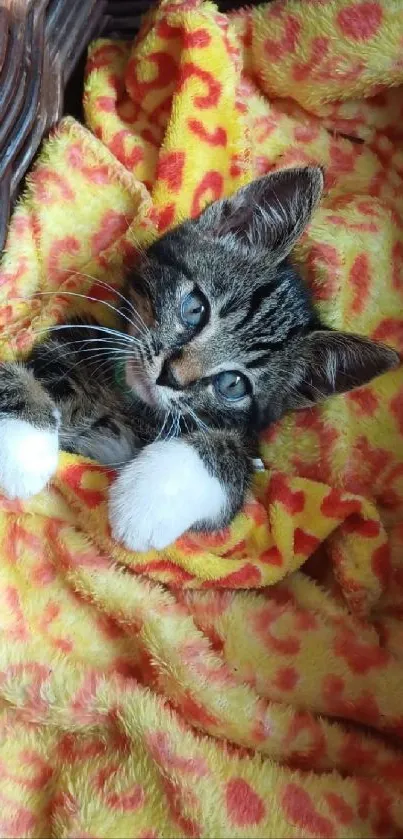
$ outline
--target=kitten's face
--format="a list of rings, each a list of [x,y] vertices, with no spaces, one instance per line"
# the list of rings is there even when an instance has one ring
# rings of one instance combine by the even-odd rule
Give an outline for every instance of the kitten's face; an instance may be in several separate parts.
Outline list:
[[[141,325],[128,330],[141,340],[136,355],[126,368],[127,382],[144,401],[164,410],[176,407],[182,413],[189,413],[220,424],[250,423],[258,419],[263,406],[273,400],[273,413],[278,414],[277,405],[282,382],[290,373],[291,356],[287,349],[288,336],[304,329],[314,319],[310,304],[299,277],[289,265],[274,266],[266,265],[263,277],[259,265],[228,250],[219,242],[205,240],[197,228],[190,226],[166,237],[151,249],[142,268],[146,305],[136,282],[130,298],[148,326],[150,335],[145,335]]]
[[[141,400],[164,413],[170,411],[193,420],[197,417],[213,427],[238,426],[260,428],[278,418],[290,408],[310,404],[327,395],[354,387],[396,364],[396,353],[367,340],[321,330],[305,286],[286,257],[307,224],[321,194],[323,179],[320,169],[311,168],[278,173],[255,182],[237,193],[231,200],[213,203],[197,220],[182,225],[152,246],[131,278],[126,292],[139,318],[127,309],[126,316],[135,322],[127,329],[139,342],[126,366],[126,382]]]

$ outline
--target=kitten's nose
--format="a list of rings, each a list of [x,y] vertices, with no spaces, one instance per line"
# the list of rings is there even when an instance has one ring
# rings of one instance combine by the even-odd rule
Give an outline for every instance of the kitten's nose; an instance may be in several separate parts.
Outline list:
[[[171,365],[165,360],[160,373],[160,374],[156,382],[157,385],[160,386],[168,387],[172,389],[177,390],[181,389],[181,385],[176,378],[173,372]]]

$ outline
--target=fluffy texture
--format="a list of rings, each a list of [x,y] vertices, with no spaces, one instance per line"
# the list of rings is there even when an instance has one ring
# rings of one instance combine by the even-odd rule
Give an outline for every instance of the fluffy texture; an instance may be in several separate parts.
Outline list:
[[[49,489],[27,503],[1,498],[0,539],[1,633],[1,834],[7,836],[297,836],[316,837],[396,836],[403,831],[402,682],[402,370],[395,370],[360,391],[293,414],[262,435],[260,453],[267,469],[257,475],[252,495],[230,529],[215,537],[187,536],[168,549],[141,554],[123,551],[110,537],[106,504],[111,471],[69,454],[61,454],[57,474]],[[325,198],[292,256],[312,290],[322,321],[328,326],[384,341],[402,353],[402,228],[401,41],[403,34],[400,2],[278,2],[226,19],[208,5],[168,3],[148,19],[135,45],[100,42],[91,48],[85,102],[88,131],[68,120],[45,147],[13,222],[1,270],[1,359],[26,358],[49,327],[78,313],[105,318],[105,305],[72,298],[67,292],[85,292],[116,305],[103,282],[121,288],[126,260],[176,222],[197,214],[207,200],[228,196],[256,176],[286,166],[317,164],[326,167]]]
[[[190,443],[185,440],[171,440],[164,442],[154,442],[140,453],[136,459],[124,468],[111,490],[110,515],[113,536],[133,550],[146,551],[153,548],[160,549],[169,546],[191,526],[200,521],[220,522],[228,498],[219,480],[208,472],[202,460]]]
[[[38,428],[22,419],[5,419],[0,419],[0,484],[3,490],[9,498],[28,498],[43,490],[47,483],[55,475],[58,459],[58,435],[56,430]]]

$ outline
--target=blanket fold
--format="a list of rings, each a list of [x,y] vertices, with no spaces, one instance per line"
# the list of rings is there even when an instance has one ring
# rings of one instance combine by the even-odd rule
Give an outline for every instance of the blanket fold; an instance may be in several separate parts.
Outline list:
[[[403,628],[403,373],[402,368],[349,395],[289,416],[261,435],[263,465],[242,512],[225,532],[208,536],[188,534],[162,553],[131,554],[110,540],[106,500],[113,472],[90,461],[62,452],[56,477],[47,491],[24,503],[0,497],[0,779],[0,832],[2,836],[113,837],[378,837],[403,835]],[[196,215],[209,202],[274,169],[316,163],[326,168],[325,198],[293,254],[326,324],[381,339],[403,353],[403,61],[403,19],[400,0],[281,0],[225,16],[202,0],[165,0],[147,16],[134,44],[101,40],[90,46],[84,95],[85,127],[67,117],[44,146],[13,218],[0,269],[1,360],[23,359],[52,326],[85,312],[110,325],[125,272],[140,250],[180,220]]]

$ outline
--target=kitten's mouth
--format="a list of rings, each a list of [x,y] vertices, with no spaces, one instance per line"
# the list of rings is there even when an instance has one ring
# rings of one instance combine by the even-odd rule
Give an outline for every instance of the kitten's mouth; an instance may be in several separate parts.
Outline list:
[[[151,407],[159,407],[160,401],[158,397],[157,388],[150,380],[136,370],[134,370],[130,360],[126,364],[125,372],[126,384],[143,402]]]

